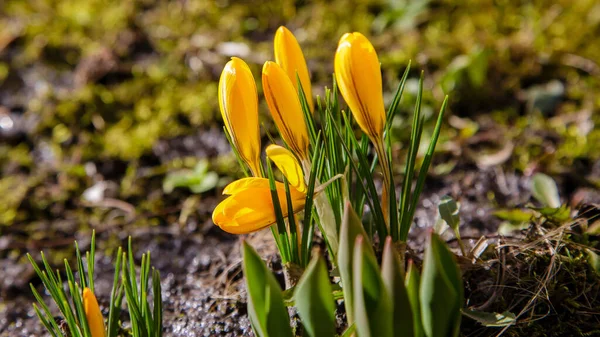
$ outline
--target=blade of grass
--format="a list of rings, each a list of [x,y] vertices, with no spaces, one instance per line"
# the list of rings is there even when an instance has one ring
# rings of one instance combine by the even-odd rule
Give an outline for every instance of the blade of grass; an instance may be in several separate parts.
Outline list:
[[[93,230],[92,235],[90,247],[90,251],[86,253],[86,259],[88,267],[87,271],[88,273],[88,283],[87,285],[93,293],[95,293],[94,282],[94,278],[95,256],[95,243],[96,245],[95,236],[95,230]]]
[[[366,181],[371,198],[366,199],[370,199],[373,205],[371,211],[374,216],[375,222],[381,242],[383,242],[387,234],[387,229],[385,223],[385,217],[377,193],[373,179],[373,175],[370,171],[370,167],[365,155],[360,151],[355,151],[359,162],[359,164],[356,168],[360,178],[365,181]],[[350,137],[352,148],[357,149],[359,145],[355,137]],[[347,118],[347,114],[343,114],[343,119],[344,117],[346,127],[350,127],[350,122]]]
[[[116,337],[118,332],[118,322],[121,310],[121,306],[123,295],[123,284],[119,282],[120,278],[119,277],[123,271],[122,248],[118,247],[117,256],[115,264],[115,270],[112,289],[111,288],[110,307],[108,321],[108,337]]]
[[[298,235],[296,227],[297,223],[294,214],[294,210],[288,180],[284,177],[284,184],[285,188],[288,211],[288,224],[289,232],[290,246],[291,262],[300,265],[300,259],[298,245]]]
[[[388,131],[392,124],[393,117],[395,116],[397,108],[403,93],[408,76],[411,66],[411,61],[409,60],[408,64],[405,69],[404,73],[398,85],[396,92],[388,110],[386,118],[386,131]]]
[[[274,178],[271,164],[270,159],[267,158],[267,170],[273,205],[276,218],[276,222],[278,230],[278,234],[280,239],[282,250],[280,250],[281,257],[284,264],[291,261],[290,250],[290,243],[288,234],[285,226],[283,214],[281,208]]]
[[[304,214],[304,219],[303,223],[304,229],[302,233],[302,240],[301,244],[302,250],[301,254],[302,258],[302,266],[307,265],[310,258],[309,256],[312,246],[312,233],[314,232],[313,211],[313,199],[312,195],[314,194],[316,179],[318,172],[317,168],[322,157],[320,155],[323,149],[323,145],[320,140],[322,134],[318,134],[317,138],[315,150],[313,153],[311,173],[309,179],[309,183],[307,187],[307,199],[305,203]]]
[[[415,189],[413,193],[413,199],[411,203],[409,212],[408,217],[409,221],[412,222],[418,201],[423,188],[427,173],[431,164],[432,159],[439,136],[441,129],[444,114],[447,106],[448,100],[448,96],[446,96],[442,104],[431,139],[430,143],[424,158],[419,174],[417,182]],[[408,230],[404,236],[407,238]]]
[[[153,268],[153,273],[152,277],[153,285],[154,307],[154,337],[158,337],[162,336],[163,325],[162,324],[162,291],[160,281],[160,275],[159,271]]]
[[[405,167],[405,173],[403,181],[401,198],[400,201],[400,210],[401,214],[399,239],[403,241],[407,240],[404,233],[407,233],[410,226],[410,221],[408,220],[408,216],[410,204],[410,195],[412,187],[412,182],[414,171],[414,167],[418,151],[422,129],[421,106],[423,87],[424,74],[422,71],[419,81],[419,85],[411,130],[410,144]]]

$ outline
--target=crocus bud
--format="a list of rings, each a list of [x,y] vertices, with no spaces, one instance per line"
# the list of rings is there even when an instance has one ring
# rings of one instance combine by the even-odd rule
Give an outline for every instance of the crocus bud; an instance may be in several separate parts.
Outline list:
[[[258,100],[256,84],[248,65],[241,59],[234,57],[226,64],[220,77],[218,95],[219,103],[221,112],[225,125],[233,144],[240,156],[248,165],[255,176],[261,176],[260,163],[260,153],[261,149],[259,132],[258,109]]]
[[[294,35],[285,27],[281,26],[276,32],[274,40],[274,51],[276,63],[279,64],[288,75],[298,93],[298,83],[297,78],[299,78],[306,97],[307,102],[311,112],[314,110],[310,78],[306,62],[302,51]]]
[[[283,69],[276,63],[268,61],[263,65],[262,76],[262,81],[264,93],[266,99],[272,116],[283,139],[292,151],[298,156],[301,161],[309,158],[308,151],[309,141],[307,128],[299,99],[291,80]]]
[[[383,138],[383,132],[386,119],[383,100],[380,66],[377,55],[372,45],[366,37],[356,32],[343,35],[339,42],[335,57],[335,75],[338,86],[343,97],[360,127],[374,142]]]
[[[92,337],[105,337],[105,333],[104,320],[101,312],[96,298],[94,294],[90,289],[86,287],[83,291],[83,304],[85,313]]]

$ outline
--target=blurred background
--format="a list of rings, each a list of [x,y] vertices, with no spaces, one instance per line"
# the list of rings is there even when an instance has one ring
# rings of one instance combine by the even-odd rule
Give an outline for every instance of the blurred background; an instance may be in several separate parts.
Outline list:
[[[321,1],[77,0],[4,0],[0,2],[0,276],[0,332],[5,336],[41,332],[31,309],[28,282],[38,284],[23,254],[46,249],[57,266],[64,257],[72,258],[74,239],[89,243],[91,229],[97,230],[101,257],[99,273],[110,268],[110,255],[131,234],[138,247],[157,255],[156,266],[163,272],[168,296],[168,330],[175,335],[200,328],[198,323],[220,327],[210,333],[238,335],[249,328],[244,312],[230,301],[215,301],[215,292],[224,296],[221,283],[209,280],[235,278],[228,266],[238,258],[238,237],[225,234],[213,225],[209,217],[220,196],[220,187],[241,174],[224,136],[217,100],[217,84],[222,68],[232,55],[247,60],[258,82],[261,113],[266,127],[272,127],[260,85],[260,70],[264,61],[273,59],[272,42],[275,30],[283,24],[297,36],[312,74],[313,95],[322,95],[332,82],[333,58],[338,40],[345,32],[360,31],[373,42],[382,64],[385,98],[388,103],[409,61],[413,62],[399,117],[394,120],[395,153],[401,163],[420,72],[425,72],[425,114],[431,122],[447,93],[451,99],[433,167],[417,217],[419,227],[433,225],[440,195],[449,194],[461,201],[466,234],[494,233],[502,223],[491,211],[522,205],[529,200],[528,179],[535,172],[545,172],[557,180],[563,201],[573,206],[583,202],[600,202],[600,113],[600,2],[593,0],[524,1],[512,0]],[[182,318],[180,314],[191,306],[198,312]]]

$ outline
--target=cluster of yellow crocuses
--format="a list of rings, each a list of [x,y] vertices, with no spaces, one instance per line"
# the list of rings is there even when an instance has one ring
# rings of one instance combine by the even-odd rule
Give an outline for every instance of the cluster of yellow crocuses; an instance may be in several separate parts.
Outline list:
[[[269,181],[263,174],[261,162],[261,143],[259,130],[258,99],[256,85],[249,67],[243,60],[234,57],[226,65],[220,78],[218,95],[221,113],[230,139],[240,157],[249,167],[253,176],[232,182],[224,189],[223,194],[230,195],[216,207],[213,213],[213,222],[227,232],[238,234],[247,233],[267,227],[276,222]],[[294,213],[303,210],[306,198],[305,178],[310,168],[309,137],[299,94],[298,81],[302,86],[309,109],[314,110],[309,73],[302,51],[294,35],[286,27],[279,27],[274,38],[275,62],[267,61],[262,68],[262,84],[265,98],[274,121],[287,148],[276,145],[268,145],[266,155],[280,170],[289,182],[292,206]],[[385,121],[380,66],[375,50],[369,40],[360,33],[348,33],[341,38],[335,56],[335,76],[341,93],[359,125],[373,143],[382,164],[387,165],[383,144]],[[276,188],[283,216],[287,218],[288,208],[284,183],[276,182]]]

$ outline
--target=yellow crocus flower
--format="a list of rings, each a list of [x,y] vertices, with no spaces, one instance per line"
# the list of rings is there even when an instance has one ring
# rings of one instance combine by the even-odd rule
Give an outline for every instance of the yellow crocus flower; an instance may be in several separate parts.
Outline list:
[[[252,74],[247,64],[241,59],[233,57],[225,66],[220,77],[218,95],[220,109],[227,131],[231,137],[232,141],[240,156],[249,166],[253,174],[256,176],[261,176],[260,163],[260,153],[261,149],[259,132],[258,109],[258,100],[256,84]]]
[[[271,144],[266,149],[267,157],[272,160],[287,179],[290,185],[299,191],[305,193],[307,192],[307,187],[304,181],[302,169],[295,156],[287,149],[281,146]]]
[[[334,65],[337,84],[343,97],[360,127],[370,138],[374,142],[383,138],[383,132],[386,119],[383,100],[380,64],[376,52],[368,39],[359,32],[344,34],[339,42],[335,57]]]
[[[297,78],[299,78],[306,97],[307,102],[311,112],[314,110],[311,86],[310,77],[305,59],[301,48],[294,35],[286,27],[282,26],[276,32],[274,40],[274,48],[275,60],[283,69],[291,80],[297,92],[298,92]]]
[[[234,234],[244,234],[260,230],[269,226],[277,222],[268,179],[256,177],[250,177],[235,181],[227,186],[222,193],[231,195],[228,198],[222,201],[213,211],[212,219],[215,224],[225,231]],[[290,195],[294,212],[298,212],[304,209],[306,194],[290,186]],[[276,188],[282,213],[284,217],[288,217],[288,206],[286,193],[284,184],[280,182],[276,182]]]
[[[272,116],[283,139],[292,151],[298,156],[301,161],[305,160],[309,158],[308,151],[309,142],[308,133],[306,125],[298,96],[292,82],[284,70],[278,64],[268,60],[263,66],[262,75],[262,81],[264,94]]]
[[[83,304],[85,313],[92,337],[105,337],[105,333],[104,320],[101,312],[96,298],[94,294],[90,289],[86,287],[83,291]]]
[[[361,129],[367,134],[374,146],[382,167],[384,182],[381,203],[386,222],[389,226],[388,207],[389,199],[390,171],[384,144],[384,131],[386,119],[383,98],[380,64],[376,52],[368,39],[359,32],[343,34],[336,51],[334,63],[336,81],[342,95]]]

